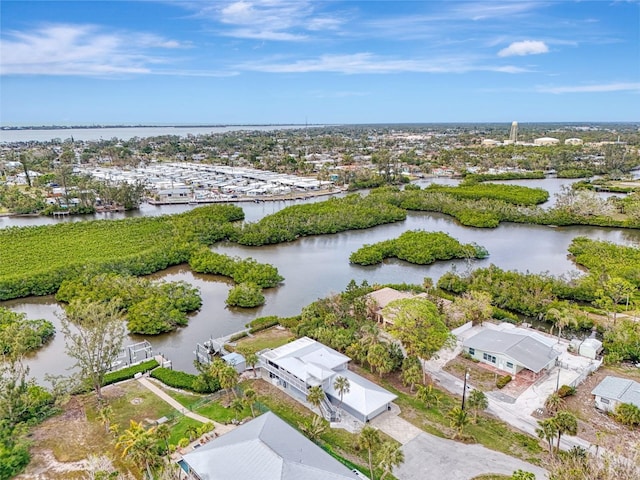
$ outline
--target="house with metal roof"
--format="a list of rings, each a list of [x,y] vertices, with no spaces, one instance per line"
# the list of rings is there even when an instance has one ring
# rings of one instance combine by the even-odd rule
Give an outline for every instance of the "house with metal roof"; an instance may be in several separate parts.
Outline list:
[[[348,370],[349,357],[308,337],[303,337],[283,346],[258,352],[259,364],[263,377],[284,390],[288,394],[301,401],[306,401],[309,389],[319,385],[325,393],[325,399],[321,402],[320,409],[326,420],[336,421],[341,417],[338,407],[362,422],[367,422],[390,408],[391,403],[397,396],[359,375]],[[347,378],[350,388],[341,396],[333,387],[336,378],[341,376]]]
[[[185,455],[179,463],[189,478],[199,480],[226,480],[231,479],[254,480],[338,480],[357,479],[358,476],[272,412],[268,412],[217,438]]]
[[[618,405],[625,403],[634,405],[640,409],[640,383],[632,380],[611,376],[606,376],[591,392],[595,397],[595,407],[606,412],[611,411],[615,411]]]
[[[474,359],[492,366],[514,376],[526,369],[538,375],[554,367],[559,353],[552,347],[556,342],[535,332],[520,328],[500,329],[486,328],[463,342],[463,350]]]

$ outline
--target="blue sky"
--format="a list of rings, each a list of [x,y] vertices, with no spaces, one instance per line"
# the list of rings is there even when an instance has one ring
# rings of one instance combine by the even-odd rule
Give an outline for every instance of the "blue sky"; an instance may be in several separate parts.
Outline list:
[[[529,1],[525,0],[443,1],[323,1],[287,0],[191,1],[1,1],[0,6],[0,125],[79,124],[198,124],[452,122],[640,121],[640,1]]]

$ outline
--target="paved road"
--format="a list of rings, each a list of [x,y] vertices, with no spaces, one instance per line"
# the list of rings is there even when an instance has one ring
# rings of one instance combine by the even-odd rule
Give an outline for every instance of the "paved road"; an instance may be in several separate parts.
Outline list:
[[[502,453],[491,450],[477,444],[469,445],[434,436],[423,431],[399,416],[400,410],[394,403],[391,411],[383,413],[370,422],[371,426],[379,429],[401,443],[405,457],[405,461],[400,467],[393,469],[393,474],[400,480],[430,479],[445,480],[467,480],[481,474],[496,473],[511,475],[514,471],[521,469],[534,473],[538,479],[547,479],[545,470],[541,468]]]
[[[502,453],[491,450],[477,444],[467,445],[421,432],[418,436],[402,447],[405,457],[405,462],[393,470],[393,474],[400,480],[431,479],[446,480],[468,480],[482,474],[493,473],[508,475],[519,469],[534,473],[538,480],[547,479],[546,471],[541,468]]]

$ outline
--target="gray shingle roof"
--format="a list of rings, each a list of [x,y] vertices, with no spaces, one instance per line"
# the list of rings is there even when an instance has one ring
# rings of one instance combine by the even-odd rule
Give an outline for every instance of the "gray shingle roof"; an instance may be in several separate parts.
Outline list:
[[[227,480],[232,479],[255,480],[335,480],[358,479],[356,475],[273,413],[268,412],[186,455],[182,459],[204,480]]]
[[[621,403],[630,403],[640,408],[640,383],[628,379],[618,378],[620,377],[606,376],[594,389],[591,393],[594,395],[617,401]]]
[[[496,330],[486,329],[464,341],[464,348],[473,348],[483,352],[505,355],[511,358],[524,367],[536,373],[540,372],[547,365],[558,357],[559,353],[555,351],[552,347],[536,338],[535,336]]]

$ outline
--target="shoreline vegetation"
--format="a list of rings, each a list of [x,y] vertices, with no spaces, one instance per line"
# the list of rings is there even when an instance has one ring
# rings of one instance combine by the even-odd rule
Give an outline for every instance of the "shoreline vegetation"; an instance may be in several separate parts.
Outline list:
[[[486,183],[450,187],[434,186],[424,189],[409,185],[403,190],[395,187],[384,187],[372,190],[368,196],[353,194],[316,203],[293,205],[253,223],[240,224],[245,216],[241,208],[233,205],[210,205],[196,208],[183,214],[116,220],[102,220],[30,227],[14,227],[0,230],[0,242],[4,245],[3,261],[0,267],[0,300],[55,293],[64,279],[75,278],[87,272],[95,274],[109,272],[138,276],[154,273],[173,265],[190,263],[202,253],[201,249],[225,240],[248,246],[259,246],[293,241],[304,236],[329,234],[358,229],[363,229],[404,220],[409,211],[439,212],[452,216],[463,225],[481,228],[495,228],[502,222],[526,223],[555,226],[582,225],[625,228],[640,228],[640,215],[627,213],[628,199],[620,200],[613,215],[595,215],[576,207],[576,201],[545,210],[537,206],[548,198],[548,191],[519,186]],[[268,275],[270,282],[247,280],[262,286],[275,286],[281,280],[274,268]],[[225,270],[208,270],[209,274],[215,272],[226,275]]]
[[[402,234],[398,238],[372,244],[367,244],[351,254],[349,262],[361,265],[372,265],[381,263],[385,258],[397,258],[417,265],[427,265],[439,260],[460,259],[482,259],[489,256],[489,252],[483,247],[473,244],[462,244],[449,235],[443,232],[429,232],[417,230],[418,231],[408,231]]]

